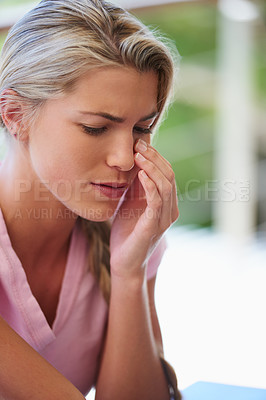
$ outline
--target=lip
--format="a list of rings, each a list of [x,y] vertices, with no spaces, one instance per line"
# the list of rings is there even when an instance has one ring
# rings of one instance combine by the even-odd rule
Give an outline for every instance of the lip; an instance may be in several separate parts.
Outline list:
[[[116,182],[92,182],[93,184],[98,185],[110,187],[117,189],[120,188],[124,188],[128,186],[128,183],[126,182],[120,182],[122,183]]]
[[[96,190],[98,191],[106,197],[113,199],[117,199],[121,197],[125,192],[128,187],[128,183],[108,182],[100,182],[102,183],[91,182],[92,187]]]

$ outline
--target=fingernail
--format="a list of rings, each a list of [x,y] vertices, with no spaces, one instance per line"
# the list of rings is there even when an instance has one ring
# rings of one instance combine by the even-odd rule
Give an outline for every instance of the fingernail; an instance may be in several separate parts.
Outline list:
[[[137,143],[137,150],[144,152],[147,150],[147,146],[146,142],[140,139]]]
[[[136,157],[139,161],[145,161],[145,158],[139,153],[138,154],[137,152]]]

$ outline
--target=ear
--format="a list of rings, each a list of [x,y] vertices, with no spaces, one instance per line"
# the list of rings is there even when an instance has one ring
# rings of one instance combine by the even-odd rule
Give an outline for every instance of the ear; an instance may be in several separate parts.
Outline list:
[[[25,123],[26,118],[25,117],[25,100],[15,91],[11,89],[6,89],[1,93],[0,100],[0,112],[2,120],[7,129],[11,135],[17,138],[21,141],[26,141],[28,138],[27,127]]]

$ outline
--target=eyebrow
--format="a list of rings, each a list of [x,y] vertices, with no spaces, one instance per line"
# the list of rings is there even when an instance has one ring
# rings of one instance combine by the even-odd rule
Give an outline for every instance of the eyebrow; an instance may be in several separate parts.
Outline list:
[[[80,111],[80,113],[84,115],[88,115],[99,116],[109,120],[113,122],[122,123],[126,121],[124,120],[126,119],[115,116],[114,116],[108,113],[100,112],[86,112]],[[139,122],[144,122],[153,119],[159,115],[159,113],[157,112],[152,112],[151,114],[142,118]]]

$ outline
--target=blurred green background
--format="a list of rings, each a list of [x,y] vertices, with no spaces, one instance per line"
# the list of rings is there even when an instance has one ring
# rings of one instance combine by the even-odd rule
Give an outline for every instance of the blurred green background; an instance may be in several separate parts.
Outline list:
[[[209,98],[204,102],[199,101],[197,89],[189,88],[190,95],[186,90],[187,79],[185,72],[192,68],[199,79],[203,70],[208,75],[212,77],[216,61],[216,24],[217,12],[215,4],[177,4],[160,8],[138,12],[138,16],[149,26],[157,28],[173,40],[181,56],[180,73],[177,79],[176,99],[169,111],[168,117],[162,125],[159,136],[156,140],[156,146],[171,163],[175,171],[179,198],[180,217],[177,224],[211,225],[212,221],[212,214],[211,205],[205,202],[200,193],[204,191],[205,182],[213,178],[213,153],[214,115],[215,109],[213,95],[213,87],[209,88],[211,92]],[[192,192],[196,193],[197,202],[190,202],[194,197]],[[197,76],[193,77],[197,84]]]
[[[160,129],[160,134],[156,142],[158,148],[172,164],[175,171],[179,197],[180,217],[177,224],[188,224],[197,227],[211,226],[213,222],[213,203],[206,200],[205,192],[206,186],[215,176],[215,142],[217,102],[217,52],[219,15],[216,1],[198,1],[200,2],[181,3],[137,12],[137,16],[147,24],[160,30],[173,40],[181,56],[180,73],[176,90],[176,99],[170,110],[167,118]],[[258,114],[262,111],[266,98],[266,44],[265,25],[262,18],[266,9],[264,0],[256,2],[261,12],[261,19],[256,23],[255,32],[255,47],[253,64],[254,72],[255,99]],[[258,144],[258,156],[264,158],[263,148]]]
[[[213,222],[213,215],[212,202],[205,199],[204,193],[206,185],[214,176],[214,165],[215,149],[214,145],[216,106],[217,62],[217,22],[218,14],[216,1],[199,2],[183,2],[169,5],[133,10],[134,14],[141,19],[144,23],[161,32],[175,43],[181,57],[180,67],[177,82],[175,99],[155,139],[155,145],[158,149],[171,163],[175,171],[179,201],[180,215],[177,225],[192,225],[197,227],[211,226]],[[266,69],[265,26],[261,21],[257,24],[256,33],[256,45],[254,61],[256,100],[258,107],[266,103]],[[15,0],[0,0],[0,10],[10,6],[30,2]],[[6,32],[1,31],[0,36],[0,47],[4,40]]]

